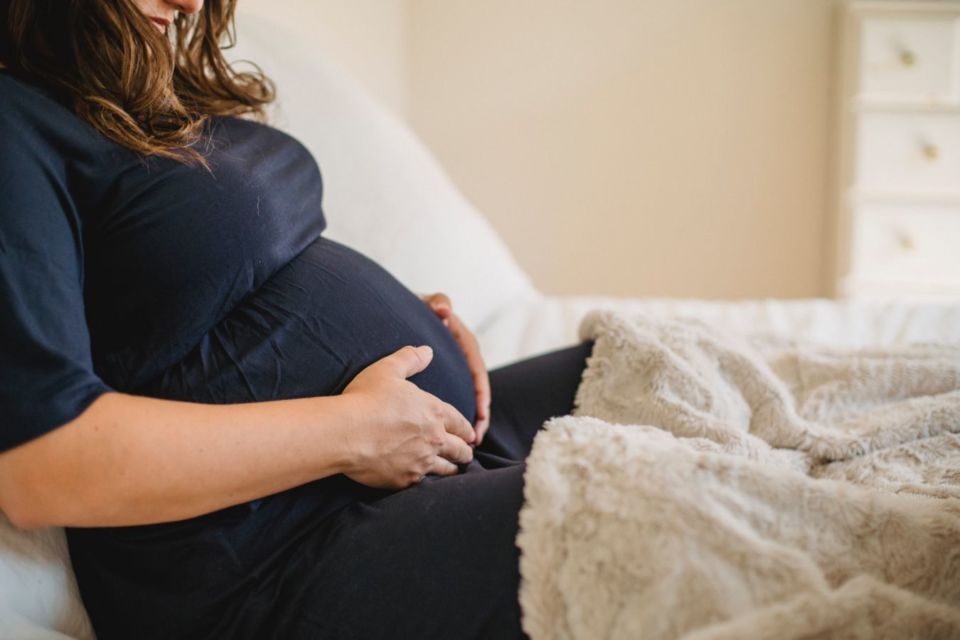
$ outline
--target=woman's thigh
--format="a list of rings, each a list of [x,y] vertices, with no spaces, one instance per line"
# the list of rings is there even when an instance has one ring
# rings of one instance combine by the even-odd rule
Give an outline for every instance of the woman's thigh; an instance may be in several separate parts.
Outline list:
[[[490,470],[474,466],[457,477],[429,477],[416,486],[375,499],[358,501],[328,519],[302,543],[298,554],[279,578],[280,592],[270,593],[280,615],[263,628],[261,637],[370,639],[381,638],[522,638],[518,598],[519,576],[519,552],[515,545],[520,507],[523,499],[523,463]]]
[[[585,342],[490,371],[492,392],[491,427],[473,462],[458,475],[447,477],[428,476],[422,483],[398,492],[371,491],[306,533],[295,557],[272,583],[282,585],[268,594],[271,604],[254,607],[275,611],[256,637],[311,638],[522,638],[519,602],[519,552],[515,544],[519,511],[523,503],[523,460],[529,453],[533,438],[547,418],[572,412],[574,396],[593,343]]]
[[[478,450],[480,462],[486,462],[483,453],[511,460],[524,460],[529,453],[535,436],[545,421],[552,417],[570,414],[574,407],[574,397],[593,347],[593,341],[586,341],[575,345],[549,352],[489,371],[492,397],[490,428]]]

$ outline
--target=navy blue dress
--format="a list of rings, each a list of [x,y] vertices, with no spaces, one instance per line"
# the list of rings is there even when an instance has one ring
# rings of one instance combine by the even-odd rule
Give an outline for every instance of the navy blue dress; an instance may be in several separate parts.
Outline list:
[[[293,138],[267,126],[235,118],[212,118],[204,140],[211,171],[160,158],[144,159],[100,135],[47,92],[0,71],[0,414],[0,451],[20,445],[74,419],[107,390],[202,403],[234,403],[337,394],[365,367],[406,344],[433,346],[433,363],[410,381],[455,406],[472,423],[475,418],[473,383],[461,350],[444,325],[417,296],[369,258],[324,236],[321,175],[310,153]],[[99,638],[520,637],[515,516],[522,502],[522,460],[542,419],[569,411],[587,350],[570,351],[562,368],[553,360],[492,374],[495,396],[492,432],[465,473],[449,478],[433,478],[402,492],[375,491],[338,475],[190,520],[137,527],[67,529],[69,548],[83,598]],[[512,391],[525,400],[521,409],[496,403]],[[563,380],[537,380],[550,370],[563,371]],[[496,427],[521,420],[527,430]],[[536,388],[545,400],[535,409]]]

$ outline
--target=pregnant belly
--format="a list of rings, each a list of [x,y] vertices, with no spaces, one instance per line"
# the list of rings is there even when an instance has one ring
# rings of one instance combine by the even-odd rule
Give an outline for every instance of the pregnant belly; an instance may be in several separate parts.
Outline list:
[[[234,403],[337,394],[365,367],[405,345],[429,344],[434,350],[434,359],[426,369],[410,378],[411,382],[455,406],[472,423],[475,418],[475,399],[472,380],[461,349],[445,326],[420,299],[375,262],[338,242],[321,237],[272,277],[207,334],[197,348],[139,392],[159,397],[209,403]]]
[[[422,301],[373,261],[337,242],[320,238],[265,283],[218,324],[188,356],[138,392],[165,398],[212,403],[231,403],[336,394],[364,367],[405,345],[431,344],[436,355],[427,368],[409,380],[455,406],[473,423],[476,415],[472,380],[462,353],[447,329]],[[71,557],[88,610],[101,622],[112,619],[118,611],[135,611],[138,625],[153,629],[197,624],[191,613],[208,607],[233,612],[222,619],[238,619],[255,582],[268,599],[281,591],[285,563],[312,563],[311,556],[319,548],[313,532],[330,514],[362,496],[381,495],[339,474],[188,520],[135,527],[68,529]],[[162,608],[143,603],[165,602]]]

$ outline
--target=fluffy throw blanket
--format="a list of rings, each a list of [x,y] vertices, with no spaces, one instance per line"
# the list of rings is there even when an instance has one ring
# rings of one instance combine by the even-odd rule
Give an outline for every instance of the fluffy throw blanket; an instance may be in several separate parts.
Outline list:
[[[520,533],[523,625],[532,639],[652,638],[719,639],[764,638],[960,638],[960,346],[911,346],[895,350],[846,352],[756,337],[731,335],[692,321],[659,322],[594,310],[580,324],[580,337],[596,341],[577,393],[575,414],[551,419],[537,437],[528,464]]]

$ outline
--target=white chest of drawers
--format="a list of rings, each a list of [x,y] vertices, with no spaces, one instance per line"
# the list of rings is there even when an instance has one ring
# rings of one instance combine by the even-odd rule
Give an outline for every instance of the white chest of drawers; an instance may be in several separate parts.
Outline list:
[[[836,215],[834,229],[833,293],[842,297],[960,299],[960,0],[908,1],[851,1],[845,4],[839,93],[841,98]]]

